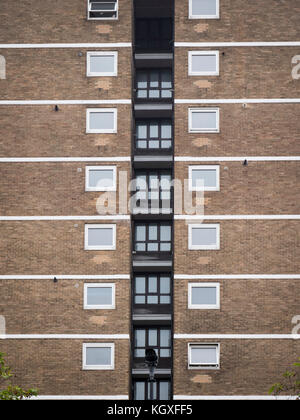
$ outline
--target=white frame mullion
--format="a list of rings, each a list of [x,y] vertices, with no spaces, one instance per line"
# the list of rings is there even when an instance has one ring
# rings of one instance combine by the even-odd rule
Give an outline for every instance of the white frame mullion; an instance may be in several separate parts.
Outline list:
[[[218,165],[190,165],[189,168],[189,191],[220,191],[220,166]],[[216,172],[216,185],[215,187],[211,187],[199,186],[193,187],[193,180],[192,176],[193,174],[193,170],[215,170]]]
[[[116,224],[85,224],[84,250],[115,250],[116,248]],[[92,246],[88,245],[88,235],[89,229],[107,229],[109,228],[113,229],[112,230],[112,242],[113,242],[111,246],[99,246],[101,245],[96,246]]]
[[[115,166],[107,166],[103,165],[105,166],[86,166],[85,181],[85,191],[116,191],[117,177],[117,167]],[[112,170],[113,172],[113,185],[110,187],[103,188],[97,187],[90,187],[89,185],[90,171],[99,171]]]
[[[188,369],[219,369],[220,367],[220,343],[188,343]],[[203,348],[208,347],[212,347],[213,345],[216,349],[216,356],[217,361],[216,365],[205,363],[198,364],[196,363],[192,363],[192,357],[191,359],[192,352],[191,350],[194,346],[194,348],[201,347]]]
[[[189,224],[188,227],[188,249],[191,250],[219,250],[220,248],[220,224],[209,224],[203,223],[201,224]],[[209,228],[215,228],[216,230],[216,244],[214,245],[193,245],[192,236],[192,229],[195,228],[204,228],[202,229]]]
[[[214,51],[209,50],[205,51],[189,51],[188,54],[188,75],[191,76],[219,76],[219,51]],[[193,56],[200,56],[203,55],[212,55],[216,56],[216,67],[215,71],[202,71],[196,72],[198,71],[193,71],[192,66],[192,62]]]
[[[101,309],[99,310],[108,309],[114,309],[116,308],[115,301],[115,283],[84,283],[84,309],[87,310],[96,310]],[[101,304],[97,305],[90,305],[87,303],[88,293],[88,289],[91,288],[111,288],[112,290],[112,304],[102,305]]]
[[[219,133],[220,131],[220,109],[218,108],[202,107],[200,108],[189,108],[188,111],[188,129],[189,133]],[[192,123],[192,114],[195,113],[207,113],[210,112],[215,112],[216,116],[216,128],[212,129],[206,128],[193,128]]]
[[[114,343],[83,343],[82,348],[82,369],[85,370],[114,370],[114,363],[115,347]],[[101,348],[107,348],[107,347],[111,348],[111,364],[109,365],[87,365],[86,362],[86,356],[87,352],[86,351],[88,347]]]
[[[94,134],[101,133],[117,133],[117,108],[87,108],[86,111],[86,133],[96,133]],[[111,113],[109,112],[113,113],[114,117],[114,125],[112,129],[100,129],[102,128],[92,129],[90,127],[90,114],[93,113]]]
[[[118,74],[118,52],[116,51],[88,51],[86,57],[86,76],[89,77],[97,77],[101,76],[106,77],[117,76]],[[102,72],[91,72],[90,67],[91,61],[91,57],[93,56],[113,56],[114,58],[114,68],[112,72],[106,72],[108,73]]]
[[[220,17],[220,7],[219,0],[215,0],[216,2],[216,15],[193,15],[192,12],[192,6],[193,0],[189,0],[189,19],[219,19]]]
[[[207,309],[220,309],[220,283],[210,282],[204,282],[206,283],[198,282],[194,282],[192,283],[188,283],[188,309],[206,310]],[[198,288],[212,287],[216,288],[216,303],[215,305],[205,304],[192,304],[192,289],[197,287]]]

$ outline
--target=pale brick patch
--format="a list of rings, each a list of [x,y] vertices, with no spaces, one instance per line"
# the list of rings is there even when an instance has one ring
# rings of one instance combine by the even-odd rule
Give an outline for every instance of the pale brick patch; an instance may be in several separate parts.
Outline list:
[[[109,90],[111,87],[111,80],[107,78],[104,79],[96,82],[95,85],[96,87],[104,90]]]
[[[205,88],[207,89],[211,88],[212,83],[207,80],[198,80],[194,82],[194,85],[198,87],[199,88]]]
[[[101,326],[102,326],[106,323],[107,319],[107,316],[93,316],[89,318],[89,321],[94,324]]]
[[[212,380],[211,376],[207,375],[197,375],[191,378],[191,380],[192,382],[202,384],[208,383],[212,383]]]
[[[107,24],[108,25],[101,25],[96,27],[96,32],[100,34],[108,34],[112,32],[112,26]]]
[[[212,141],[208,138],[197,138],[192,141],[192,142],[194,146],[198,147],[202,147],[206,146],[211,145]]]
[[[198,33],[202,33],[207,31],[209,26],[209,25],[205,23],[203,24],[198,24],[194,26],[194,31]]]

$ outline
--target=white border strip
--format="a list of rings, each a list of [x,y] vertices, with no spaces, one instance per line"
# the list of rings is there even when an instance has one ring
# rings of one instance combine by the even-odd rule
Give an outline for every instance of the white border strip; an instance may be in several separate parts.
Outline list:
[[[5,335],[0,335],[0,339],[85,339],[99,340],[106,339],[111,340],[128,339],[130,338],[129,334],[3,334]]]
[[[214,395],[174,395],[173,398],[175,400],[297,400],[298,396],[276,396],[256,395],[218,395],[212,396]]]
[[[278,42],[175,42],[174,45],[176,47],[201,47],[205,48],[214,47],[283,47],[281,46],[289,47],[300,46],[300,41],[292,41],[282,42]]]
[[[175,104],[252,104],[265,103],[269,104],[278,103],[300,103],[300,98],[280,98],[248,99],[244,98],[238,99],[219,99],[175,99]]]
[[[0,158],[0,163],[27,163],[56,162],[130,162],[132,157],[126,156],[124,157],[4,157]]]
[[[132,42],[124,43],[126,42],[122,43],[60,43],[38,44],[0,44],[0,49],[19,49],[40,48],[115,48],[132,47]]]
[[[0,221],[50,221],[71,220],[130,220],[130,216],[128,215],[105,215],[101,216],[0,216]]]
[[[51,275],[0,275],[0,280],[53,280],[55,276],[57,280],[109,280],[120,279],[129,280],[131,275],[127,274],[105,275],[59,275],[53,274]]]
[[[248,279],[250,280],[253,279],[300,279],[300,274],[228,274],[206,275],[195,275],[179,274],[175,274],[174,279],[194,280],[211,279],[241,279],[239,280]]]
[[[246,160],[249,161],[298,161],[300,160],[300,156],[253,156],[247,157],[249,156],[231,157],[205,157],[183,156],[176,156],[175,155],[174,160],[178,162],[208,162],[225,161],[238,162]]]
[[[34,397],[30,397],[29,401],[34,400],[126,400],[130,399],[128,395],[41,395]]]
[[[300,334],[174,334],[174,339],[292,339],[296,340],[300,339]]]
[[[287,220],[295,220],[300,219],[300,215],[191,215],[176,215],[175,214],[174,219],[179,220],[197,220],[201,219],[206,220],[282,220],[280,219]],[[1,216],[0,219],[1,221]]]
[[[113,100],[0,100],[0,105],[88,105],[92,105],[115,104],[131,104],[131,99],[117,99]]]

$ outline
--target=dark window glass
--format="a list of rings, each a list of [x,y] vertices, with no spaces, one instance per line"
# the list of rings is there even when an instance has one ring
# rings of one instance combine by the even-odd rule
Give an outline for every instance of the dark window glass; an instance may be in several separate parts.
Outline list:
[[[169,18],[162,18],[158,19],[136,19],[135,45],[137,50],[141,49],[144,50],[163,50],[167,51],[172,49],[172,20]]]
[[[149,399],[157,400],[170,400],[170,395],[171,385],[170,381],[166,380],[157,380],[151,383],[145,380],[135,380],[133,386],[134,393],[133,400],[151,400]],[[151,389],[152,386],[152,391]]]
[[[165,99],[172,98],[172,74],[171,69],[153,69],[147,70],[137,70],[136,75],[136,99]]]
[[[140,222],[142,223],[136,223],[135,227],[134,248],[136,252],[171,252],[171,243],[172,227],[171,223],[167,222],[162,222],[146,223]]]
[[[171,358],[171,328],[162,328],[150,327],[148,328],[136,328],[134,331],[134,358],[145,358],[145,353],[147,348],[153,348],[158,355],[159,359],[164,358]]]
[[[136,149],[146,149],[157,150],[161,149],[166,151],[172,148],[172,120],[161,120],[137,120],[136,125]]]
[[[162,274],[149,274],[145,275],[141,274],[134,277],[134,305],[153,305],[160,304],[169,305],[171,302],[171,276]]]

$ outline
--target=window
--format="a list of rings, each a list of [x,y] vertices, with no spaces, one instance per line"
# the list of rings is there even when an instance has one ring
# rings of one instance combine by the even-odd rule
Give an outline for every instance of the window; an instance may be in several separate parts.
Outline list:
[[[146,70],[137,70],[136,77],[136,99],[168,99],[172,98],[172,73],[170,69],[160,69],[150,70],[144,69]]]
[[[158,214],[159,212],[169,214],[172,212],[171,199],[172,176],[170,171],[166,170],[153,170],[149,171],[136,171],[135,176],[136,183],[135,190],[135,197],[137,204],[133,210],[135,213],[141,213],[148,214],[153,213]]]
[[[189,224],[189,250],[216,250],[220,249],[220,228],[218,224]]]
[[[152,387],[152,400],[171,400],[171,385],[170,381],[166,380],[161,380],[155,379],[155,382],[150,382],[147,380],[135,380],[133,384],[133,400],[151,400],[151,385]]]
[[[145,149],[154,149],[158,151],[170,151],[172,147],[172,120],[160,120],[158,119],[154,120],[150,120],[137,120],[136,125],[136,149],[145,151]]]
[[[87,77],[100,76],[117,76],[118,62],[118,52],[87,52]]]
[[[148,328],[136,328],[134,331],[134,358],[140,358],[145,359],[145,351],[149,348],[153,348],[160,359],[163,358],[171,358],[171,328],[154,328],[150,327]]]
[[[196,344],[188,343],[188,360],[189,368],[219,368],[219,344]]]
[[[94,109],[87,109],[86,120],[86,133],[117,133],[117,109],[103,108],[96,108]]]
[[[189,58],[189,68],[188,66],[190,76],[219,76],[219,51],[189,51],[188,60]]]
[[[219,133],[219,109],[207,108],[189,108],[189,133]]]
[[[116,191],[116,166],[86,166],[86,180],[85,191]]]
[[[95,20],[118,19],[118,0],[88,0],[88,19],[91,20]]]
[[[171,276],[167,274],[139,274],[134,277],[134,305],[171,305]]]
[[[218,19],[219,17],[219,0],[189,0],[189,18],[192,19]]]
[[[135,44],[136,50],[152,50],[156,52],[157,50],[164,51],[168,51],[172,50],[172,41],[173,37],[172,32],[172,19],[168,18],[164,18],[152,19],[147,18],[145,19],[137,18],[135,28]]]
[[[114,343],[83,343],[83,370],[114,370]]]
[[[200,166],[189,166],[189,191],[219,191],[220,187],[219,172],[219,165],[214,166],[210,165],[202,165]]]
[[[136,252],[171,252],[171,241],[172,227],[171,223],[167,222],[158,222],[154,223],[136,223],[135,226],[134,248]]]
[[[84,283],[84,309],[115,309],[115,283]]]
[[[220,309],[220,283],[188,283],[188,309]]]
[[[116,225],[102,224],[85,224],[85,250],[112,250],[116,249]]]

